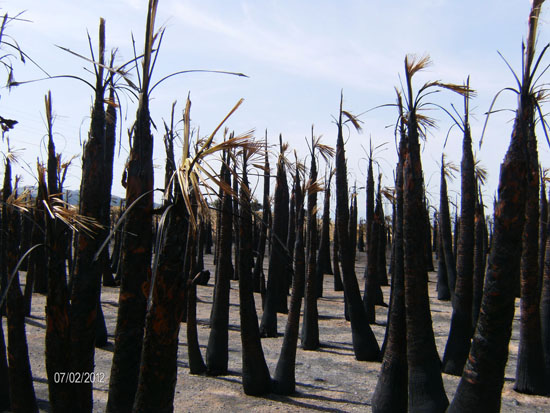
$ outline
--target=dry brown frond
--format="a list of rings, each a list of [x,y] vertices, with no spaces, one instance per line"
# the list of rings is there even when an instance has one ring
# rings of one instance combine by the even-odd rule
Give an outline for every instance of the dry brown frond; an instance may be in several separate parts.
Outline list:
[[[487,169],[481,164],[481,160],[477,159],[474,159],[475,171],[475,177],[479,185],[484,185],[486,181],[488,174]]]
[[[445,83],[438,81],[433,81],[425,84],[423,88],[424,89],[431,87],[438,87],[450,90],[462,96],[468,97],[468,98],[477,96],[475,90],[466,85],[461,85],[450,83]]]
[[[426,54],[420,57],[415,54],[407,54],[405,59],[406,69],[408,73],[410,78],[411,78],[418,72],[430,66],[432,63],[430,56]]]
[[[380,191],[383,196],[391,202],[393,203],[395,199],[395,188],[391,187],[382,187]]]
[[[360,121],[356,116],[349,112],[344,110],[342,110],[342,114],[346,116],[349,121],[350,121],[357,131],[357,132],[361,132],[362,130],[362,128],[360,124]]]
[[[90,236],[94,236],[103,226],[93,218],[81,215],[78,212],[78,208],[60,199],[57,193],[49,196],[49,200],[43,200],[43,203],[49,215],[53,219],[58,219],[65,223],[70,228],[74,231],[86,233]]]
[[[459,167],[451,161],[445,161],[445,156],[443,153],[442,158],[442,165],[444,173],[446,178],[450,179],[454,179],[455,175],[455,173],[459,172]]]

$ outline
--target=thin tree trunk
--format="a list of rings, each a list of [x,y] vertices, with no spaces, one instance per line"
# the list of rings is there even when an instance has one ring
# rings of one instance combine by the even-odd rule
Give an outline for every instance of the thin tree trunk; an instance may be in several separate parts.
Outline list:
[[[241,328],[242,356],[242,379],[244,392],[248,395],[262,395],[270,392],[271,386],[271,377],[265,359],[262,347],[258,322],[254,300],[252,278],[250,272],[244,272],[239,279],[239,300],[240,304],[239,308]],[[248,183],[246,176],[247,165],[245,152],[243,166],[243,180],[240,193],[241,208],[240,225],[240,229],[243,233],[248,232],[252,224]],[[241,250],[241,258],[249,256],[253,247],[250,239],[245,238],[240,246]]]
[[[130,412],[133,406],[138,384],[146,311],[146,299],[151,272],[152,238],[153,178],[153,164],[152,160],[153,140],[151,133],[151,119],[149,109],[149,88],[154,29],[154,21],[158,0],[149,0],[141,90],[129,159],[127,167],[126,203],[129,208],[139,197],[143,196],[128,212],[125,223],[125,238],[122,262],[122,274],[115,337],[115,345],[110,377],[108,401],[106,411],[110,413],[119,413]]]
[[[403,231],[403,163],[407,148],[406,136],[403,123],[401,129],[401,139],[399,153],[399,161],[396,170],[395,231],[393,242],[395,250],[395,256],[394,271],[392,277],[392,288],[387,331],[387,342],[378,380],[372,401],[372,413],[383,413],[406,412],[408,399],[407,394],[408,378],[406,328],[404,269]]]
[[[449,374],[461,376],[469,352],[472,329],[472,305],[474,258],[475,202],[477,194],[475,182],[475,168],[472,147],[472,143],[468,120],[467,102],[465,97],[466,111],[464,125],[463,154],[461,164],[461,214],[458,247],[457,275],[449,336],[446,346],[443,361],[443,371]]]
[[[343,284],[344,288],[346,303],[351,321],[352,337],[355,359],[362,361],[380,361],[380,350],[373,332],[369,325],[366,313],[364,309],[356,276],[348,229],[349,214],[348,207],[348,199],[347,170],[343,138],[342,107],[343,95],[340,102],[336,156],[335,164],[336,170],[336,209],[338,237],[342,261]]]
[[[529,33],[527,40],[526,58],[521,93],[510,145],[501,166],[498,193],[498,199],[494,215],[493,238],[480,313],[469,356],[456,392],[448,411],[452,413],[457,412],[495,412],[500,410],[502,389],[514,314],[515,290],[520,271],[520,254],[510,254],[510,251],[520,251],[525,219],[525,204],[527,192],[528,156],[527,149],[529,128],[534,127],[534,102],[531,94],[531,64],[534,57],[535,34],[542,0],[534,0],[529,20]]]

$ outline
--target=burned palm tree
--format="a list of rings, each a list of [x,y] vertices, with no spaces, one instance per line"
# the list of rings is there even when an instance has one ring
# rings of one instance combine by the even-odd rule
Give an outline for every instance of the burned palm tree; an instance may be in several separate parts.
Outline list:
[[[526,47],[524,51],[521,80],[516,91],[519,99],[510,145],[501,166],[498,193],[498,199],[494,215],[493,240],[489,260],[480,312],[468,359],[454,398],[449,408],[449,412],[460,412],[467,411],[476,412],[499,411],[510,337],[514,312],[515,288],[520,272],[520,254],[509,254],[509,251],[519,251],[522,244],[522,234],[524,229],[529,165],[529,131],[534,126],[537,101],[536,71],[541,56],[535,61],[535,43],[538,21],[543,0],[534,0],[529,18],[529,30]]]
[[[469,122],[469,100],[472,94],[469,92],[464,98],[465,113],[462,122],[456,122],[461,128],[463,132],[463,149],[461,165],[461,213],[456,273],[456,282],[453,301],[453,310],[449,335],[443,358],[443,371],[449,374],[460,376],[468,355],[472,331],[472,311],[473,289],[475,212],[475,206],[477,194],[475,180],[475,166]],[[469,90],[469,78],[466,84]]]
[[[330,199],[331,195],[330,186],[335,171],[331,170],[328,175],[328,178],[325,174],[325,184],[323,209],[321,233],[317,258],[317,296],[322,298],[323,292],[324,273],[325,274],[333,275],[331,262],[330,243]],[[362,227],[360,226],[360,232]]]
[[[408,395],[407,388],[407,353],[405,308],[404,262],[403,239],[403,167],[407,149],[407,138],[405,120],[403,116],[402,98],[398,92],[399,126],[400,137],[399,152],[399,160],[396,171],[395,206],[395,220],[394,224],[395,232],[393,239],[394,249],[394,261],[387,332],[387,339],[379,377],[372,402],[373,413],[389,413],[407,410]]]
[[[348,112],[343,110],[343,93],[341,99],[337,124],[338,130],[335,161],[336,175],[336,219],[341,259],[345,297],[351,323],[353,348],[356,359],[362,361],[368,360],[373,361],[380,359],[380,350],[373,332],[369,325],[366,313],[363,305],[355,272],[348,225],[349,220],[348,197],[347,170],[343,136],[344,116],[351,120],[355,127],[360,127],[356,119]]]
[[[242,379],[244,392],[248,395],[262,395],[270,392],[271,386],[271,377],[265,359],[261,343],[260,333],[254,300],[252,278],[250,272],[244,272],[239,279],[239,293],[242,352]],[[240,230],[244,233],[248,231],[252,224],[250,201],[250,191],[247,176],[247,158],[253,153],[245,151],[243,157],[243,176],[240,193],[241,210],[240,221]],[[245,238],[241,244],[241,258],[250,257],[253,247],[251,238]]]
[[[126,234],[122,259],[122,271],[118,313],[115,334],[115,345],[110,377],[108,401],[106,411],[111,413],[131,411],[133,405],[138,383],[146,311],[148,286],[151,275],[153,187],[153,164],[152,160],[153,140],[151,132],[151,120],[149,108],[149,98],[152,69],[153,45],[155,39],[154,26],[158,0],[149,0],[139,99],[130,152],[126,170],[126,201],[128,206],[134,204],[132,209],[128,209],[124,227]]]
[[[9,276],[5,294],[7,294],[6,301],[8,340],[7,350],[8,356],[9,397],[11,406],[10,410],[14,412],[38,412],[34,389],[25,328],[25,310],[24,299],[20,285],[17,263],[20,255],[19,246],[19,236],[20,218],[14,202],[17,197],[17,182],[14,193],[12,193],[11,161],[9,155],[6,159],[2,195],[3,202],[2,217],[3,231],[7,231],[5,237],[6,242],[5,265]]]
[[[287,297],[287,267],[288,259],[285,246],[286,244],[288,225],[288,187],[284,154],[287,146],[282,144],[282,138],[280,135],[280,152],[277,167],[277,176],[274,200],[274,204],[273,221],[271,235],[271,253],[269,261],[269,268],[264,309],[260,326],[260,330],[262,337],[277,337],[277,312],[283,312]]]
[[[229,297],[231,273],[231,264],[232,224],[233,218],[231,193],[227,190],[230,186],[230,180],[229,161],[223,162],[222,169],[222,175],[220,179],[224,186],[220,185],[220,190],[222,194],[221,215],[219,232],[218,251],[218,257],[216,265],[216,272],[212,312],[210,322],[210,333],[206,353],[207,372],[211,375],[222,375],[227,373],[228,357],[228,335],[229,313]]]
[[[259,244],[253,273],[254,289],[255,292],[262,292],[262,295],[265,287],[263,266],[265,254],[265,250],[267,238],[267,234],[269,225],[271,212],[269,199],[270,187],[270,174],[269,153],[267,147],[267,132],[266,130],[264,153],[264,161],[263,174],[264,172],[263,189],[262,218],[261,223]]]
[[[294,265],[292,291],[289,312],[282,346],[273,379],[273,391],[277,394],[287,395],[295,393],[295,386],[296,382],[295,378],[296,354],[299,331],[299,326],[301,303],[304,292],[306,266],[304,240],[303,241],[305,216],[304,205],[304,198],[300,181],[300,169],[297,168],[294,182],[296,210],[297,215],[296,224],[296,237],[294,249]]]
[[[303,349],[310,350],[316,350],[319,346],[318,308],[317,306],[319,277],[317,270],[317,235],[318,231],[317,216],[317,193],[320,188],[317,180],[318,176],[317,167],[317,151],[326,161],[333,153],[333,149],[325,145],[321,144],[320,139],[313,136],[313,128],[310,149],[311,162],[309,180],[307,186],[307,224],[306,247],[306,280],[304,300],[304,316],[302,329],[301,344]]]
[[[424,188],[419,138],[423,127],[430,126],[434,121],[417,112],[424,107],[424,99],[435,88],[446,88],[463,94],[469,91],[467,87],[437,82],[429,82],[423,85],[415,96],[413,92],[412,79],[415,74],[430,64],[429,56],[418,58],[408,55],[405,59],[407,123],[407,142],[408,148],[403,167],[404,204],[403,217],[405,295],[406,309],[407,355],[409,377],[409,411],[444,411],[448,404],[440,371],[440,361],[437,351],[431,321],[424,248],[418,248],[425,244],[425,231],[429,230],[426,226],[424,200]]]
[[[75,401],[74,394],[68,384],[55,379],[56,373],[71,371],[70,358],[70,348],[69,293],[67,285],[65,262],[65,237],[68,229],[65,223],[58,217],[52,216],[51,211],[61,204],[57,174],[58,164],[58,158],[55,154],[55,147],[53,139],[53,119],[51,93],[45,97],[48,138],[47,184],[42,165],[38,166],[39,185],[44,196],[43,203],[48,210],[46,215],[46,244],[48,251],[48,294],[46,302],[46,344],[45,348],[46,360],[46,369],[48,377],[49,398],[54,410],[73,409]]]
[[[439,220],[440,242],[441,243],[440,250],[444,260],[447,277],[447,285],[452,299],[454,292],[456,281],[456,265],[455,258],[452,247],[452,237],[447,184],[447,179],[453,178],[453,173],[459,169],[451,162],[445,162],[445,157],[443,153],[441,163],[440,198],[439,215],[438,213]]]

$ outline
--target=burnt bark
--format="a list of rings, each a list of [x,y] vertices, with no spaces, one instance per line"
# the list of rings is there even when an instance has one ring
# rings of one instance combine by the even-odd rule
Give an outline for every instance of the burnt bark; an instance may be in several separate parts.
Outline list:
[[[355,271],[350,238],[348,230],[349,213],[348,208],[348,199],[347,170],[343,138],[342,107],[343,95],[340,105],[335,165],[336,169],[336,208],[338,239],[339,240],[345,297],[351,323],[353,345],[355,358],[361,361],[380,361],[380,350],[373,332],[368,323],[368,319],[362,301]]]
[[[472,307],[473,285],[474,255],[475,200],[476,198],[475,169],[470,131],[466,112],[464,126],[463,153],[461,164],[461,203],[460,236],[458,241],[457,274],[449,336],[443,358],[443,371],[449,374],[460,376],[467,358],[469,351],[471,336],[473,332],[472,327]]]
[[[241,328],[243,389],[246,395],[262,395],[270,392],[271,386],[271,377],[265,359],[261,343],[260,332],[254,300],[252,278],[250,272],[245,272],[239,279],[239,309]],[[240,193],[240,199],[242,208],[240,218],[240,230],[245,231],[252,225],[249,194],[248,189],[248,181],[243,173],[243,181]],[[241,259],[251,253],[253,247],[250,239],[244,239],[240,246],[241,250]],[[246,171],[246,161],[243,164],[243,171]]]

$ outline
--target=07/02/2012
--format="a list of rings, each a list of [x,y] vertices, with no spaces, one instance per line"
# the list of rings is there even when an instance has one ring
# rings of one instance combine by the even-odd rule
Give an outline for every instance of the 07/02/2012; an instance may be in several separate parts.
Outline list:
[[[80,384],[85,383],[104,383],[105,379],[105,373],[99,372],[54,372],[54,383]]]

